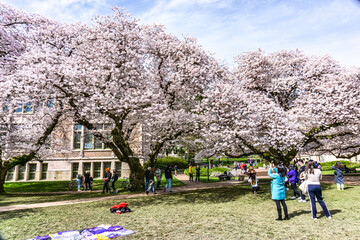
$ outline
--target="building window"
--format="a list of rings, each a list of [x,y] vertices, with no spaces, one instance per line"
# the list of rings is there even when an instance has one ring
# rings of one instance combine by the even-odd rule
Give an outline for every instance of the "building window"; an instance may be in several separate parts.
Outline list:
[[[6,181],[7,180],[8,181],[12,181],[14,178],[15,167],[12,168],[8,170]]]
[[[80,149],[81,147],[81,141],[82,129],[82,125],[78,125],[78,124],[74,126],[74,138],[73,145],[74,149]]]
[[[79,163],[73,163],[72,166],[72,179],[76,179],[78,174],[79,167]]]
[[[23,165],[19,165],[18,176],[17,180],[24,180],[26,166],[25,165],[21,166]]]
[[[84,143],[83,149],[86,150],[96,150],[109,149],[102,141],[98,139],[91,133],[90,134],[89,130],[85,127],[81,125],[77,124],[74,127],[74,131],[73,138],[74,136],[73,143],[73,149],[76,150],[81,149],[81,141],[83,138],[83,145]],[[95,126],[95,130],[98,131],[102,132],[109,131],[111,130],[112,126],[111,124],[99,124]],[[109,136],[109,139],[111,139],[111,136]]]
[[[101,172],[101,164],[100,162],[96,162],[95,164],[94,162],[94,169],[93,178],[100,178]]]
[[[29,164],[29,173],[28,180],[33,180],[35,179],[36,171],[36,164]]]
[[[91,175],[91,163],[83,163],[83,173],[84,175],[87,170]]]
[[[118,177],[121,177],[121,165],[122,163],[117,161],[116,163],[115,161],[115,167]]]
[[[46,180],[47,178],[48,164],[44,163],[42,165],[41,176],[41,180]]]

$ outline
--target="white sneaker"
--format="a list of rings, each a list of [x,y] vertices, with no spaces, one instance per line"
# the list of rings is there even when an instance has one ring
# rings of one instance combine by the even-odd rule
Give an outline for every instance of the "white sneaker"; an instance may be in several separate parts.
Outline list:
[[[289,199],[293,200],[297,198],[296,197],[294,196]]]
[[[301,197],[298,197],[298,200],[301,200]]]
[[[289,191],[289,188],[286,188],[287,191]]]
[[[332,217],[330,216],[328,217],[326,218],[328,219],[332,219]]]
[[[319,219],[315,218],[311,218],[316,221]]]
[[[304,202],[306,202],[305,198],[304,200],[300,199],[298,202],[306,203]]]

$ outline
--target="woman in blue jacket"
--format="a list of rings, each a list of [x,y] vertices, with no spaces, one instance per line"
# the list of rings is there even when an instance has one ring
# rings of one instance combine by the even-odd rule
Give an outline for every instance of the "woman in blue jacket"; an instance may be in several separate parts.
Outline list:
[[[332,169],[335,170],[334,173],[334,180],[337,186],[337,189],[340,190],[344,190],[344,180],[343,169],[342,165],[340,161],[337,161],[335,166],[332,166]]]
[[[278,165],[275,169],[273,162],[268,172],[268,176],[272,178],[273,178],[273,180],[271,184],[271,192],[272,198],[275,202],[277,207],[278,215],[278,219],[275,219],[280,221],[283,220],[289,220],[287,207],[285,201],[285,187],[284,182],[285,184],[286,169],[282,164]],[[282,212],[281,205],[282,205],[284,212],[285,217],[286,218],[282,219]]]

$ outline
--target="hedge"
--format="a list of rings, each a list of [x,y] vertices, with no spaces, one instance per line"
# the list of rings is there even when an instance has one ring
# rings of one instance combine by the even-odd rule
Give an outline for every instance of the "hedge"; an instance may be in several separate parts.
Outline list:
[[[360,164],[358,163],[353,162],[344,160],[340,161],[343,166],[346,165],[347,168],[360,168]],[[337,161],[330,161],[332,162],[322,163],[321,162],[322,170],[325,171],[332,170],[332,166],[335,165]]]
[[[181,158],[177,157],[165,157],[157,159],[157,161],[155,165],[155,168],[161,167],[159,168],[164,169],[169,165],[170,165],[173,169],[176,164],[178,168],[179,169],[183,169],[187,168],[189,164],[188,163],[187,161]]]
[[[218,167],[210,169],[209,170],[209,175],[210,175],[214,172],[218,172],[223,173],[225,171],[229,172],[230,169],[229,169],[225,167]],[[200,167],[200,176],[207,176],[207,166],[206,168],[202,167]],[[196,173],[196,167],[193,167],[192,172],[193,170],[193,174],[195,177]],[[185,169],[184,173],[187,175],[189,175],[188,170],[189,172],[189,168]]]

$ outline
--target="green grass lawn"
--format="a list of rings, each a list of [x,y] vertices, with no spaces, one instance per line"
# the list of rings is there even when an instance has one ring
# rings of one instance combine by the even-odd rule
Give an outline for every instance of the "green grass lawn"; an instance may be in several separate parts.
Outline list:
[[[68,181],[65,182],[42,182],[22,183],[18,182],[5,184],[6,195],[0,195],[0,206],[5,206],[21,204],[27,204],[45,202],[59,201],[66,200],[71,200],[83,198],[87,198],[100,197],[105,196],[99,192],[89,192],[91,191],[81,192],[73,191],[73,193],[68,193],[48,194],[44,192],[57,192],[68,191],[67,186]],[[98,180],[94,182],[94,190],[102,190],[103,181]],[[185,184],[180,181],[174,177],[172,184],[172,188],[173,187],[183,186]],[[160,187],[164,187],[166,183],[166,179],[163,177]],[[117,194],[124,194],[129,193],[126,191],[121,191]],[[121,184],[120,180],[116,185],[117,188],[119,188]],[[34,194],[25,195],[19,194],[25,192]]]
[[[106,224],[120,225],[133,230],[137,233],[120,239],[252,239],[358,239],[360,235],[359,229],[360,215],[359,203],[360,199],[360,186],[346,186],[345,191],[337,191],[334,184],[323,185],[323,191],[324,199],[333,216],[332,220],[326,219],[320,210],[318,221],[312,220],[309,203],[300,203],[290,200],[286,200],[291,220],[279,222],[274,220],[277,216],[275,204],[270,198],[269,184],[261,185],[260,194],[255,196],[250,193],[249,185],[170,194],[135,198],[126,200],[133,212],[121,215],[111,214],[108,209],[119,201],[111,200],[82,204],[43,208],[12,212],[0,213],[1,224],[0,229],[6,239],[23,239],[68,230],[81,229]],[[292,191],[288,191],[286,196],[291,197]]]

